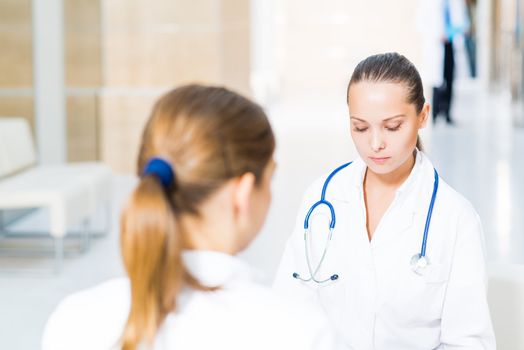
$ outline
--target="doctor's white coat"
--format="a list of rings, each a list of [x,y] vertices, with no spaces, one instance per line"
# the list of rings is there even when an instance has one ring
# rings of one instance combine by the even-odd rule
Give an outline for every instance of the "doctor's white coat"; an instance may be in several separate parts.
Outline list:
[[[138,348],[154,350],[202,350],[206,349],[229,350],[324,350],[336,348],[335,339],[321,311],[316,312],[303,307],[299,303],[282,298],[268,288],[252,282],[253,271],[236,257],[216,252],[198,251],[185,251],[182,257],[185,265],[193,276],[206,286],[220,286],[219,290],[212,292],[199,291],[188,289],[178,296],[177,309],[166,317],[157,333],[153,345]],[[71,295],[62,302],[47,322],[43,336],[42,350],[96,350],[121,349],[120,340],[130,311],[130,287],[127,277],[111,280],[88,290]]]
[[[434,183],[434,168],[423,152],[418,152],[414,168],[405,183],[399,188],[392,203],[382,218],[370,243],[367,234],[362,184],[366,166],[360,158],[334,176],[327,190],[326,199],[332,202],[336,212],[336,225],[325,260],[316,278],[328,278],[333,274],[339,274],[338,280],[319,285],[313,282],[303,282],[291,277],[295,271],[305,278],[309,277],[304,250],[304,217],[311,206],[319,199],[326,175],[319,179],[306,191],[293,234],[289,239],[273,286],[286,295],[322,306],[335,329],[349,349],[366,350],[495,349],[495,340],[486,298],[486,280],[483,236],[479,218],[471,204],[440,179],[439,186],[428,236],[426,255],[430,262],[422,276],[415,274],[410,267],[410,259],[420,251],[424,228]],[[326,206],[321,206],[311,217],[312,231],[312,268],[315,269],[324,246],[330,217]]]

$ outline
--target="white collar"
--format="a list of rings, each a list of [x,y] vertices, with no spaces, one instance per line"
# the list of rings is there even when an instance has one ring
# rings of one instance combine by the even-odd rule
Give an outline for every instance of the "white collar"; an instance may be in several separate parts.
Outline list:
[[[348,201],[353,197],[352,193],[355,195],[361,195],[363,188],[363,183],[365,174],[367,167],[366,163],[359,157],[347,168],[346,176],[342,176],[338,180],[336,175],[333,181],[344,181],[339,183],[341,187],[341,191],[338,193],[331,193],[332,198],[335,198],[341,201]],[[420,181],[425,181],[426,178],[431,178],[431,189],[433,185],[433,165],[423,152],[416,149],[415,163],[408,177],[396,191],[399,204],[405,202],[412,190],[420,184]],[[417,207],[413,207],[412,210],[417,211]]]
[[[414,183],[417,178],[417,176],[420,171],[422,164],[424,160],[423,154],[417,149],[414,151],[416,152],[415,157],[415,162],[413,167],[408,177],[399,187],[396,191],[396,194],[399,195],[404,192],[408,192],[410,188],[412,188]]]
[[[235,256],[215,251],[191,250],[186,250],[182,252],[182,260],[189,273],[203,285],[211,287],[223,286],[236,280],[250,280],[253,273],[252,269],[245,263]]]
[[[408,177],[397,190],[397,193],[402,192],[408,189],[414,181],[417,175],[424,160],[428,160],[424,156],[422,152],[415,148],[416,155],[415,156],[415,163]],[[367,166],[366,164],[359,156],[350,166],[355,168],[354,173],[356,174],[350,178],[350,183],[357,188],[362,189]]]

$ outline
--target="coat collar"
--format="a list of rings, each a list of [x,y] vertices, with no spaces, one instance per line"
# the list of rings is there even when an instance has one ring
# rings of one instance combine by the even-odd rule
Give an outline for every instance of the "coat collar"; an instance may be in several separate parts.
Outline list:
[[[430,161],[423,152],[416,150],[416,155],[415,164],[410,174],[401,186],[397,189],[392,210],[394,210],[381,220],[380,226],[383,227],[379,230],[387,233],[374,236],[371,245],[377,246],[394,237],[398,237],[399,233],[404,232],[412,226],[415,216],[426,215],[433,189],[434,179],[433,173],[434,169]],[[338,201],[339,205],[348,203],[353,209],[360,208],[365,216],[365,208],[363,208],[363,181],[367,167],[365,163],[361,158],[357,158],[352,164],[333,177],[329,186],[326,197],[329,200]],[[387,229],[382,226],[386,225]]]
[[[396,190],[396,199],[397,203],[407,210],[413,212],[418,212],[423,209],[419,204],[421,197],[426,197],[424,193],[410,195],[413,193],[430,186],[429,195],[431,195],[433,184],[433,166],[428,158],[423,152],[416,150],[416,157],[415,164],[409,176],[400,187]],[[344,169],[332,179],[328,189],[327,196],[342,202],[352,202],[359,201],[363,193],[363,183],[365,174],[367,167],[364,161],[359,156],[348,167]],[[332,182],[337,187],[337,191],[329,191]]]
[[[406,181],[397,189],[395,198],[392,204],[393,206],[387,216],[382,219],[380,224],[382,227],[378,235],[374,236],[372,242],[372,246],[377,246],[392,239],[400,239],[400,235],[412,227],[416,217],[424,217],[427,213],[433,191],[434,179],[434,170],[433,166],[427,157],[421,152],[417,150],[415,165]],[[423,226],[415,229],[417,235],[422,234]],[[384,224],[388,229],[384,229]]]
[[[238,258],[238,257],[219,252],[212,251],[192,250],[186,250],[182,252],[182,260],[189,273],[202,284],[210,287],[223,286],[235,281],[242,280],[251,280],[255,272],[253,269]]]

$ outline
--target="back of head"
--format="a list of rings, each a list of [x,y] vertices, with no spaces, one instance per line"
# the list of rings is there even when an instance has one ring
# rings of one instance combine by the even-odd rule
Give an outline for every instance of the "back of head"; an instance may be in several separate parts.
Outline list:
[[[274,135],[268,120],[260,106],[225,88],[196,85],[187,85],[172,90],[158,100],[146,125],[139,154],[137,172],[141,179],[131,196],[121,218],[121,248],[125,267],[131,281],[132,306],[122,340],[124,349],[134,349],[143,342],[152,342],[158,328],[167,315],[175,309],[176,295],[185,284],[194,288],[205,289],[185,271],[180,256],[184,245],[178,218],[185,214],[199,215],[199,206],[223,184],[230,179],[249,172],[254,174],[257,183],[261,180],[264,169],[272,157],[275,145]],[[160,158],[173,169],[172,177],[165,181],[154,174],[144,174],[144,170],[151,158]]]

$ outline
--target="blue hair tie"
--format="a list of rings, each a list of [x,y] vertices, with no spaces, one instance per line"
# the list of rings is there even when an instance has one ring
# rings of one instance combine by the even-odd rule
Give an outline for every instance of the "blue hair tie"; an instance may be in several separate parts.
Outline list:
[[[172,166],[165,160],[161,158],[156,157],[152,157],[147,163],[143,172],[143,176],[152,174],[158,177],[162,184],[164,188],[169,188],[173,185],[174,179],[174,172]]]

